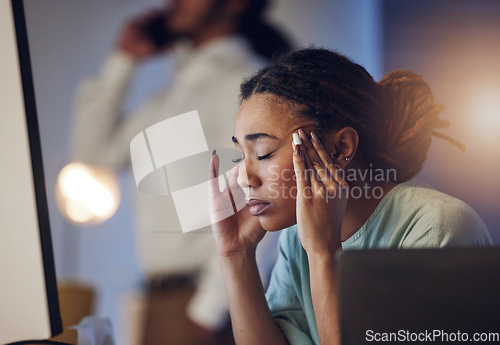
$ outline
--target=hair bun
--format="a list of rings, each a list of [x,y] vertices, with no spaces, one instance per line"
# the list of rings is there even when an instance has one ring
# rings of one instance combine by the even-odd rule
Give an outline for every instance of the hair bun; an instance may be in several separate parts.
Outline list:
[[[449,122],[439,119],[439,115],[445,107],[443,105],[434,103],[434,96],[429,86],[421,76],[407,70],[390,72],[379,82],[382,110],[386,119],[384,134],[380,138],[380,144],[376,153],[378,165],[385,169],[396,169],[397,175],[397,182],[403,182],[415,176],[422,168],[427,157],[427,153],[431,143],[431,136],[436,133],[434,128],[444,128],[449,126]],[[438,133],[442,137],[447,137]]]

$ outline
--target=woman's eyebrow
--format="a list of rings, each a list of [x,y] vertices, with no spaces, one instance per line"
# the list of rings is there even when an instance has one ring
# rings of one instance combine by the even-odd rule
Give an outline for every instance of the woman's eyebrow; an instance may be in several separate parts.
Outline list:
[[[280,139],[272,135],[265,133],[254,133],[252,134],[248,134],[245,136],[245,140],[252,141],[254,141],[261,138],[267,138],[275,140],[276,140]],[[237,137],[232,136],[232,140],[234,143],[238,143],[238,140],[235,138]]]

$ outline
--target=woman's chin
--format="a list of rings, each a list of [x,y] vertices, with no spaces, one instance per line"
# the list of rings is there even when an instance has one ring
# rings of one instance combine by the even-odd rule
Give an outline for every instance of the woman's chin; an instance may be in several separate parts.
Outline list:
[[[296,224],[296,220],[295,216],[291,219],[278,219],[274,217],[267,215],[261,215],[260,214],[259,219],[261,225],[266,231],[270,232],[274,232],[279,231],[292,226]]]

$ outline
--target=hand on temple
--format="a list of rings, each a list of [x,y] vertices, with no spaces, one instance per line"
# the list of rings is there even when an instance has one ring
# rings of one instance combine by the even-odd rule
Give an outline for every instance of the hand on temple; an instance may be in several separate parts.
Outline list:
[[[213,232],[218,252],[220,256],[230,256],[242,252],[250,250],[255,251],[257,245],[262,239],[266,232],[262,227],[257,217],[252,216],[246,203],[245,194],[242,188],[237,184],[238,171],[239,167],[237,165],[226,174],[230,177],[226,181],[228,188],[221,192],[219,189],[218,178],[219,161],[219,157],[214,153],[211,160],[210,175],[211,178],[209,188],[210,209]]]

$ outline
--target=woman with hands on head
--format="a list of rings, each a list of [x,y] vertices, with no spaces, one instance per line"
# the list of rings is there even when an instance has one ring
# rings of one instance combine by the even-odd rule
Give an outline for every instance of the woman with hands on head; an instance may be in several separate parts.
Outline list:
[[[362,248],[398,248],[489,245],[491,239],[483,222],[467,204],[414,179],[424,164],[432,135],[445,139],[460,147],[460,143],[434,130],[448,126],[447,122],[438,118],[443,106],[435,104],[430,88],[419,76],[407,71],[392,72],[377,83],[364,68],[339,54],[322,49],[306,49],[281,57],[241,84],[241,104],[236,121],[233,141],[240,154],[228,181],[229,189],[221,192],[215,178],[211,186],[213,230],[229,300],[233,331],[237,344],[340,344],[334,253],[339,250]],[[286,228],[279,242],[279,255],[268,290],[264,292],[255,263],[255,250],[266,231],[277,231]],[[214,153],[212,161],[212,175],[217,177],[218,157]],[[231,207],[239,211],[228,217],[220,216]],[[226,205],[229,198],[234,205]]]

